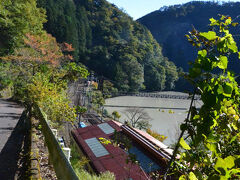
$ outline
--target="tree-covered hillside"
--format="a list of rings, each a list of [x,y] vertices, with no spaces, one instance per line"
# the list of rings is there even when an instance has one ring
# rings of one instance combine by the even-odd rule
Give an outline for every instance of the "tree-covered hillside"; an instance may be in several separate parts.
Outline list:
[[[36,9],[36,5],[37,5],[35,0],[21,1],[2,0],[0,4],[0,56],[8,54],[13,52],[14,48],[17,48],[23,45],[23,38],[25,34],[30,33],[36,35],[38,35],[42,33],[43,23],[46,22],[44,11],[43,9],[37,8]]]
[[[238,2],[223,3],[209,2],[192,2],[181,5],[177,5],[168,7],[164,7],[157,11],[151,13],[139,19],[138,21],[147,27],[162,47],[163,49],[163,55],[167,57],[173,61],[178,67],[182,67],[186,72],[189,68],[188,63],[189,61],[193,61],[195,56],[196,50],[194,50],[190,43],[187,42],[185,35],[194,28],[198,29],[200,31],[206,31],[210,28],[205,24],[208,24],[210,17],[217,18],[218,14],[228,15],[232,17],[235,22],[239,22],[240,8],[240,3]],[[240,65],[240,61],[231,61],[230,68],[236,71],[234,72],[239,72]],[[234,39],[239,43],[239,32],[233,31]]]
[[[74,56],[78,58],[80,62],[86,65],[97,73],[111,79],[120,90],[129,91],[137,91],[146,88],[146,90],[155,90],[172,89],[178,77],[177,69],[175,65],[162,55],[161,48],[148,30],[116,7],[105,0],[76,0],[72,1],[66,0],[38,0],[38,5],[46,9],[48,22],[44,25],[47,31],[55,36],[59,42],[67,42],[72,44],[75,49]]]

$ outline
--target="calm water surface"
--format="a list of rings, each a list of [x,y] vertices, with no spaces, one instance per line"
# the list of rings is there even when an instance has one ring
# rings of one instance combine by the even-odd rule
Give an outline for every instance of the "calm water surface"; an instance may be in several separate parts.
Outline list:
[[[159,133],[164,135],[168,137],[164,142],[167,146],[175,143],[180,133],[179,126],[184,120],[187,116],[187,112],[189,108],[191,100],[173,99],[159,98],[145,97],[123,96],[120,97],[111,98],[106,100],[106,105],[129,106],[153,107],[156,108],[145,108],[145,110],[149,115],[153,119],[149,122],[152,126],[151,129],[156,131]],[[118,111],[121,115],[120,121],[123,122],[127,119],[124,113],[127,107],[104,107],[111,114],[114,110]],[[201,101],[195,101],[195,106],[200,107],[201,105]],[[183,93],[171,92],[169,93],[174,94],[181,94]],[[174,112],[173,114],[169,113],[169,110],[172,110]]]

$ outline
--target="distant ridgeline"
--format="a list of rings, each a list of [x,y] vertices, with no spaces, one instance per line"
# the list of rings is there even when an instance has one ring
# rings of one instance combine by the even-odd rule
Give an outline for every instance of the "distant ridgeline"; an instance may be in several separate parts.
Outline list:
[[[57,38],[58,42],[67,42],[72,44],[75,49],[74,56],[82,63],[99,74],[104,76],[114,81],[117,88],[123,91],[137,91],[146,88],[146,90],[155,91],[174,88],[174,83],[178,78],[178,74],[176,66],[170,61],[162,55],[162,49],[152,36],[149,30],[124,13],[115,6],[109,3],[105,0],[76,0],[72,1],[68,0],[38,0],[38,6],[45,8],[47,12],[47,17],[48,21],[45,25],[45,29]]]
[[[185,37],[185,33],[186,34],[193,29],[191,28],[194,27],[201,32],[209,30],[208,24],[210,23],[209,19],[212,17],[217,18],[218,14],[231,16],[236,22],[240,22],[240,3],[238,2],[221,3],[211,2],[196,2],[192,2],[181,5],[177,5],[168,7],[164,7],[157,11],[151,13],[137,20],[144,25],[150,30],[154,37],[159,43],[162,47],[163,51],[163,55],[175,63],[177,67],[182,67],[184,71],[188,71],[189,66],[188,63],[190,61],[194,61],[197,53]],[[230,61],[230,67],[234,72],[239,73],[240,71],[240,61],[235,60],[236,58],[232,57]],[[230,31],[234,36],[235,34],[234,38],[240,49],[240,28],[239,26]]]

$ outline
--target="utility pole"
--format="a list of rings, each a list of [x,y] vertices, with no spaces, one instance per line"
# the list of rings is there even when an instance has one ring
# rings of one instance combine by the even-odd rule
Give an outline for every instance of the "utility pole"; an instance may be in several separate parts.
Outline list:
[[[99,80],[98,90],[99,89],[103,94],[103,84],[104,80],[103,75],[102,75]]]

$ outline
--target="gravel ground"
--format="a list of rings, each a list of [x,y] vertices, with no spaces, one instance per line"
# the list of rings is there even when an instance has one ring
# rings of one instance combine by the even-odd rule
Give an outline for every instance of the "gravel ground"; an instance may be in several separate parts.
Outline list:
[[[52,165],[49,164],[48,153],[47,147],[44,144],[44,138],[40,130],[38,130],[37,133],[38,139],[37,146],[39,150],[40,166],[40,170],[41,176],[43,180],[57,180],[57,178],[54,170]]]
[[[31,121],[32,122],[33,138],[34,140],[32,146],[37,149],[38,155],[37,159],[38,158],[40,169],[40,175],[43,180],[57,180],[57,178],[54,170],[53,165],[50,164],[49,159],[49,155],[47,146],[46,146],[44,137],[41,131],[38,127],[39,127],[39,121],[34,118],[32,118]]]

